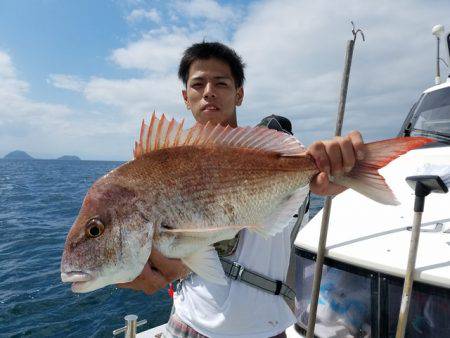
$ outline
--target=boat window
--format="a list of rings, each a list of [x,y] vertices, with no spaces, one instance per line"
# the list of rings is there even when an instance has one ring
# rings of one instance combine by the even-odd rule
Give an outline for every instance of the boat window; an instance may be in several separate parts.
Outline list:
[[[315,335],[320,338],[329,337],[371,337],[371,325],[372,311],[371,296],[372,292],[371,287],[371,278],[337,268],[324,265],[316,320]],[[296,309],[297,325],[304,329],[307,328],[309,309],[314,272],[315,263],[311,258],[303,257],[297,254],[296,259]]]
[[[429,136],[445,142],[450,141],[450,88],[444,88],[427,93],[417,107],[415,114],[411,132],[411,136]]]
[[[403,285],[403,279],[357,267],[331,259],[325,257],[314,336],[321,338],[342,337],[395,337],[400,307]],[[450,337],[450,289],[439,287],[418,282],[414,282],[408,319],[406,337],[416,338],[421,337],[446,338]],[[296,247],[296,313],[297,321],[296,328],[301,334],[305,334],[307,328],[311,295],[315,264],[315,255],[308,251]]]
[[[416,338],[423,337],[446,338],[450,337],[450,293],[440,292],[437,289],[430,286],[425,289],[419,290],[415,287],[412,294],[411,305],[409,312],[406,337]],[[403,285],[400,282],[388,281],[388,288],[387,292],[388,308],[389,337],[395,336],[396,328],[399,312]]]

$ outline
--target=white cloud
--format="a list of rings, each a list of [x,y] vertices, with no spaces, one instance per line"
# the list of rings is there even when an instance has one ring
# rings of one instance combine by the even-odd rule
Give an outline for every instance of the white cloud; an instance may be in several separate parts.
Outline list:
[[[0,51],[0,78],[13,78],[15,75],[15,71],[9,55],[4,52]]]
[[[161,17],[156,9],[145,10],[145,9],[140,8],[138,9],[134,9],[126,18],[128,22],[136,22],[141,20],[146,19],[150,20],[156,23],[158,23],[161,21]]]
[[[120,66],[127,69],[137,69],[162,73],[174,70],[184,48],[189,45],[191,40],[183,30],[168,31],[164,29],[152,31],[144,35],[142,39],[129,44],[126,48],[119,48],[112,53],[111,59]]]
[[[234,19],[237,15],[237,10],[233,11],[233,8],[230,6],[221,6],[217,1],[211,0],[193,0],[189,1],[176,1],[174,8],[176,8],[179,13],[182,13],[186,16],[192,18],[204,18],[208,20],[219,22],[223,23]]]
[[[184,49],[194,42],[198,42],[203,40],[227,42],[230,32],[237,24],[243,13],[241,6],[234,7],[222,5],[213,0],[194,0],[190,1],[177,1],[173,3],[168,3],[166,9],[166,20],[156,29],[144,32],[140,38],[127,44],[127,46],[114,50],[109,58],[122,68],[143,70],[152,73],[172,73],[176,70],[180,58]],[[136,20],[146,17],[157,17],[161,19],[161,15],[155,10],[147,11],[141,8],[135,8],[128,17],[128,20]]]
[[[141,116],[154,110],[164,112],[175,113],[180,110],[183,106],[181,98],[181,91],[182,87],[175,75],[165,76],[149,78],[123,80],[99,78],[93,78],[86,87],[85,94],[86,98],[91,101],[109,105],[116,108],[125,115],[130,116]]]
[[[77,76],[64,74],[52,74],[48,76],[47,82],[58,88],[70,90],[78,92],[82,92],[86,86],[86,82]]]

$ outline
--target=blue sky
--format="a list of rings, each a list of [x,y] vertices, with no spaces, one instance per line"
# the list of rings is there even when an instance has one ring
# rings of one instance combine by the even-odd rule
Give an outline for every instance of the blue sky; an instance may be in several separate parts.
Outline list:
[[[422,90],[433,85],[435,42],[431,34],[431,27],[439,22],[449,28],[450,3],[446,1],[383,1],[371,2],[349,1],[217,1],[213,0],[137,1],[1,0],[0,5],[0,134],[0,157],[15,149],[23,149],[35,157],[53,158],[66,154],[79,156],[84,159],[129,159],[140,120],[154,110],[180,118],[189,116],[180,97],[181,84],[176,77],[177,64],[184,47],[203,39],[221,41],[234,47],[247,63],[244,105],[238,111],[240,125],[252,125],[268,114],[275,113],[292,118],[296,135],[306,144],[333,134],[343,62],[345,41],[351,37],[349,20],[353,20],[365,31],[367,42],[357,41],[352,70],[344,131],[360,129],[368,141],[392,136],[397,132],[402,120]],[[447,74],[445,66],[440,69]]]

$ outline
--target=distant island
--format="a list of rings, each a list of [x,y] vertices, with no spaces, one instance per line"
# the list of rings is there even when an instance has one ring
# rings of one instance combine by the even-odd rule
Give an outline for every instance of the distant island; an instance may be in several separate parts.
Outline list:
[[[16,160],[32,160],[36,158],[34,158],[24,151],[20,150],[16,150],[9,153],[3,157],[3,159]],[[81,161],[81,159],[77,156],[69,155],[65,155],[56,159],[56,160],[71,161]]]
[[[4,155],[4,159],[23,160],[30,160],[35,159],[25,152],[20,150],[16,150],[9,153],[5,156]]]
[[[81,161],[81,159],[77,156],[65,155],[63,156],[62,156],[58,158],[57,159],[57,160],[72,161]]]

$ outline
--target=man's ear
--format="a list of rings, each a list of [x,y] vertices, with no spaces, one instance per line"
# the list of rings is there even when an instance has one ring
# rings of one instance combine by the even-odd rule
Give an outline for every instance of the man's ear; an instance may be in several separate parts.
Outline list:
[[[191,109],[190,106],[187,94],[187,91],[183,89],[182,91],[182,95],[186,106],[189,111]]]
[[[242,103],[244,96],[244,91],[243,86],[242,86],[237,89],[236,98],[236,106],[240,106]]]

